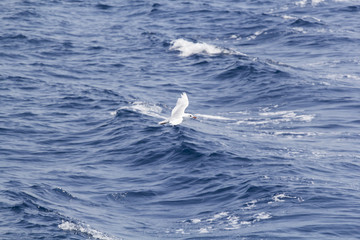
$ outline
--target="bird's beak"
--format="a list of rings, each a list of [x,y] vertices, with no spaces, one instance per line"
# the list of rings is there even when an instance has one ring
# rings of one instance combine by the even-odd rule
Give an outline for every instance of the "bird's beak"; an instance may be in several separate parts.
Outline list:
[[[193,119],[197,119],[197,117],[193,116]]]

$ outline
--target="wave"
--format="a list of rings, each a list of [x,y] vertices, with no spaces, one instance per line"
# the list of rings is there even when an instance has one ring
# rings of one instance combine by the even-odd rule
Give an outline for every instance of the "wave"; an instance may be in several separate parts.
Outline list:
[[[325,1],[323,0],[302,0],[295,2],[296,7],[297,6],[304,7],[307,5],[317,6],[318,5],[323,2]]]
[[[342,11],[347,12],[359,12],[360,10],[360,5],[351,5],[353,6],[348,6],[341,9]]]
[[[299,18],[295,20],[295,21],[291,23],[291,26],[296,27],[316,27],[323,26],[325,25],[321,23],[320,20],[316,19],[307,19]]]
[[[184,57],[188,57],[192,55],[199,55],[197,54],[206,55],[210,55],[210,56],[223,54],[236,55],[240,55],[245,56],[247,55],[237,51],[236,51],[223,48],[213,45],[201,42],[193,42],[180,38],[181,39],[173,40],[171,43],[170,50],[173,50],[180,51],[180,56]]]
[[[162,119],[166,119],[166,117],[160,115],[161,111],[162,113],[162,109],[160,106],[154,105],[147,103],[139,101],[134,101],[136,102],[132,102],[129,106],[124,106],[119,108],[115,111],[110,112],[111,115],[114,116],[120,116],[124,110],[129,110],[135,112],[137,112],[141,114],[153,117]]]
[[[113,8],[113,6],[105,4],[99,3],[95,5],[96,8],[102,10],[108,10]]]
[[[227,121],[233,121],[234,119],[221,116],[212,115],[200,114],[196,114],[196,117],[207,119],[215,120],[219,120],[222,121],[220,120]]]
[[[256,224],[258,222],[267,220],[272,218],[271,214],[267,212],[261,212],[249,214],[248,213],[244,213],[240,215],[226,211],[222,211],[224,212],[219,212],[205,218],[195,218],[183,221],[186,225],[185,224],[186,228],[179,228],[175,229],[174,233],[179,234],[195,234],[197,233],[202,235],[205,234],[211,234],[215,232],[219,229],[226,230],[233,230],[245,227]]]
[[[301,114],[297,112],[293,111],[278,111],[274,112],[260,112],[256,118],[249,118],[237,121],[237,124],[255,125],[276,124],[290,122],[310,122],[314,119],[315,115],[311,114]]]
[[[129,111],[138,113],[152,117],[164,119],[167,117],[160,115],[163,111],[162,107],[148,103],[143,102],[139,101],[135,101],[135,102],[130,103],[130,105],[121,107],[114,111],[110,112],[110,115],[115,116],[119,116],[123,114],[124,112]],[[201,120],[207,119],[208,120],[229,121],[235,121],[235,119],[230,118],[221,116],[196,113],[195,115]]]
[[[107,234],[97,230],[91,227],[90,225],[81,223],[75,223],[68,221],[66,221],[62,220],[62,223],[58,225],[58,229],[59,228],[65,231],[70,231],[72,232],[84,234],[94,239],[103,240],[119,240],[119,238],[112,237]]]

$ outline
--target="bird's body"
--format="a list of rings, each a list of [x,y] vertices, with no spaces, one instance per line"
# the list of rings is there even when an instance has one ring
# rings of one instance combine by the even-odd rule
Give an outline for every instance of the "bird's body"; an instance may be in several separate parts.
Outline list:
[[[189,101],[186,93],[185,92],[180,96],[182,97],[178,98],[176,105],[173,109],[171,113],[171,115],[169,119],[159,122],[161,125],[169,123],[171,125],[177,125],[183,122],[183,118],[192,118],[197,119],[191,114],[185,113],[185,109],[188,107],[189,103]]]

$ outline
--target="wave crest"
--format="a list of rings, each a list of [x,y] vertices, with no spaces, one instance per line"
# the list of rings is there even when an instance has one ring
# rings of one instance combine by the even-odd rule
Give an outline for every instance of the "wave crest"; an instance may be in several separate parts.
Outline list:
[[[196,55],[198,54],[205,55],[209,55],[230,54],[241,55],[245,56],[245,54],[235,51],[215,46],[210,44],[200,42],[194,43],[196,42],[191,42],[181,38],[180,39],[174,40],[171,43],[170,50],[173,50],[180,51],[180,56],[184,57],[188,57],[192,55]]]

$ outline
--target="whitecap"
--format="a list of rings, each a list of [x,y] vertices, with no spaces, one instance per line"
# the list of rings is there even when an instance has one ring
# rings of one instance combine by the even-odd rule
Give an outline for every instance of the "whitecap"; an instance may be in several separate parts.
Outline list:
[[[269,219],[272,217],[269,213],[263,212],[259,213],[254,215],[255,219],[254,221],[258,221],[262,220]]]
[[[272,120],[276,122],[289,122],[294,120],[307,122],[311,122],[315,116],[310,114],[309,115],[303,114],[301,114],[301,115],[293,111],[278,111],[276,112],[262,112],[258,114],[261,116],[266,116],[276,118]]]
[[[214,215],[213,218],[209,219],[209,221],[213,221],[227,216],[230,214],[227,212],[221,212],[219,213]]]
[[[178,51],[180,52],[180,56],[184,57],[188,57],[192,55],[200,54],[204,55],[208,55],[231,54],[247,56],[245,54],[235,51],[223,48],[213,45],[205,43],[199,42],[195,43],[195,42],[188,41],[184,39],[180,38],[180,39],[173,40],[169,49],[172,50]]]
[[[209,233],[208,228],[201,228],[200,230],[199,228],[199,233],[204,234]]]
[[[325,1],[323,0],[301,0],[297,2],[295,2],[295,5],[302,7],[305,7],[308,3],[312,5],[312,6],[316,6]]]
[[[295,31],[305,34],[307,34],[307,30],[306,32],[303,27],[293,27],[292,29]]]
[[[171,42],[172,46],[171,44],[170,50],[175,50],[180,51],[180,56],[187,57],[196,54],[201,54],[214,55],[224,53],[230,53],[229,51],[206,43],[196,43],[188,41],[184,39],[178,39]]]
[[[243,225],[249,225],[253,222],[249,221],[241,221],[240,224]]]
[[[282,18],[288,20],[294,20],[298,18],[293,16],[287,15],[282,15]]]
[[[273,197],[274,202],[283,202],[286,201],[281,198],[289,197],[287,196],[283,193],[279,194],[278,194]]]
[[[275,131],[273,134],[276,136],[282,136],[299,137],[312,137],[317,135],[316,133],[312,132],[300,132],[284,131]]]
[[[185,233],[184,229],[178,229],[174,231],[178,234],[185,234]]]
[[[311,122],[315,117],[315,115],[311,114],[306,114],[300,113],[293,111],[279,111],[271,112],[267,110],[266,111],[260,112],[258,113],[258,117],[247,118],[239,120],[236,121],[236,124],[242,124],[260,126],[258,125],[277,124],[289,122]]]
[[[324,2],[324,0],[312,0],[311,3],[314,7],[315,6],[321,3],[322,2]]]
[[[295,5],[302,7],[304,7],[306,5],[307,1],[308,0],[301,0],[297,2],[295,2]]]
[[[237,226],[239,223],[239,217],[235,216],[229,216],[227,219],[230,225],[235,226]]]
[[[262,32],[263,34],[265,30],[260,30],[262,31],[257,31],[252,35],[248,37],[247,36],[247,40],[252,40],[256,39],[256,37],[262,34]]]
[[[231,35],[230,38],[230,39],[241,40],[242,39],[241,36],[238,36],[234,34],[235,35]]]
[[[166,119],[166,117],[160,115],[161,111],[162,113],[162,109],[160,106],[154,105],[153,105],[139,101],[137,101],[132,103],[131,104],[131,105],[118,108],[116,111],[110,112],[111,115],[116,116],[118,112],[124,109],[125,109],[141,113],[142,114],[153,117],[164,119]]]
[[[104,233],[94,229],[87,224],[75,223],[74,223],[67,221],[62,220],[62,223],[58,225],[59,228],[65,231],[73,231],[82,233],[87,235],[91,237],[92,238],[100,240],[117,240],[120,238],[115,238],[108,235]]]
[[[202,222],[201,221],[201,219],[191,219],[191,222],[195,224]]]
[[[243,207],[244,210],[248,210],[252,209],[257,205],[255,204],[259,201],[255,200],[253,200],[244,204],[246,204],[246,207]]]
[[[268,204],[271,204],[277,202],[285,202],[284,198],[285,199],[298,199],[295,197],[289,196],[284,193],[279,193],[272,197],[272,201],[269,201]]]

